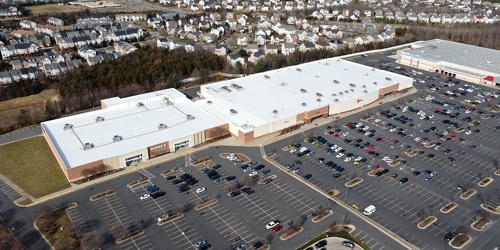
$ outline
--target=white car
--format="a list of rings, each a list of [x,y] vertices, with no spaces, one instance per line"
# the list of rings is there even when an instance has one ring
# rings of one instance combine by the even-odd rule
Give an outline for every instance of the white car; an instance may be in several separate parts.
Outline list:
[[[417,142],[420,141],[421,138],[419,137],[417,137],[413,140]]]
[[[358,123],[354,126],[357,128],[361,127],[362,125],[362,123]]]
[[[145,194],[140,197],[140,200],[144,200],[150,197],[150,194],[148,193]]]
[[[345,136],[349,136],[349,132],[344,132],[343,131],[342,136],[347,137]]]
[[[364,126],[363,129],[365,131],[369,129],[369,126]]]
[[[467,114],[472,112],[470,111],[472,110],[467,109],[463,112]]]
[[[473,132],[471,130],[467,130],[465,133],[467,135],[469,135]]]
[[[342,150],[344,148],[340,147],[336,147],[338,148],[335,148],[335,152],[338,152]]]
[[[302,168],[298,167],[292,171],[294,172],[292,173],[297,173],[301,171],[301,169]]]
[[[291,154],[296,152],[297,150],[297,148],[293,148],[289,151]]]
[[[203,192],[207,190],[206,189],[205,187],[199,187],[201,188],[197,188],[195,192],[198,194]]]
[[[229,155],[225,158],[231,161],[235,159],[236,159],[236,155],[235,154],[231,154]]]
[[[280,221],[278,220],[274,220],[270,222],[266,225],[266,229],[270,229],[279,224],[280,224]]]
[[[248,176],[252,177],[258,175],[258,172],[256,171],[254,171],[248,174],[250,175]]]
[[[352,158],[350,157],[348,157],[343,160],[346,162],[348,162],[352,160]]]
[[[362,160],[362,157],[359,156],[354,159],[354,160],[359,162],[360,161]]]
[[[363,135],[368,136],[372,133],[371,132],[367,132]]]
[[[344,156],[344,154],[342,153],[340,153],[335,156],[338,158],[340,158]]]
[[[376,123],[378,123],[382,120],[378,119],[375,119],[374,122]]]
[[[339,146],[337,145],[333,144],[335,145],[331,146],[331,149],[335,149]]]
[[[388,131],[391,132],[395,132],[396,130],[396,128],[392,128]]]

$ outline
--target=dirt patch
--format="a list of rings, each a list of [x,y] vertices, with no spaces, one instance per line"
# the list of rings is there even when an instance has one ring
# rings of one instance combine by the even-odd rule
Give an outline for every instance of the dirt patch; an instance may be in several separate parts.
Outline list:
[[[317,223],[321,221],[334,213],[333,212],[332,210],[329,210],[327,213],[321,216],[317,216],[312,219],[313,224],[314,223]]]
[[[457,207],[457,204],[453,202],[449,202],[451,203],[446,204],[446,206],[442,207],[440,210],[440,212],[446,214],[450,212]]]
[[[160,174],[160,175],[164,177],[169,175],[172,174],[176,173],[180,171],[180,168],[176,167],[176,168],[170,170],[164,171]]]
[[[469,235],[465,234],[460,234],[458,235],[449,242],[451,243],[449,243],[452,247],[459,248],[459,249],[463,247],[469,242],[470,242],[471,238]]]
[[[470,189],[468,190],[464,193],[460,195],[460,198],[466,200],[473,196],[473,195],[477,193],[478,192],[474,189]]]
[[[217,199],[214,199],[210,200],[202,204],[196,206],[194,209],[198,211],[199,210],[201,210],[209,206],[217,203],[218,201]]]
[[[140,231],[132,233],[129,235],[125,237],[117,239],[116,240],[115,242],[118,244],[120,244],[128,240],[140,235],[144,234],[146,232],[143,230]]]
[[[116,194],[116,191],[112,190],[108,190],[108,191],[91,196],[90,199],[92,201],[96,201],[102,199],[104,197],[108,197]]]
[[[203,158],[197,159],[191,163],[192,165],[196,167],[201,165],[207,162],[211,161],[211,157],[205,157]]]
[[[358,178],[353,179],[345,184],[346,187],[352,187],[359,184],[363,182],[363,179],[358,177]]]
[[[127,183],[127,187],[130,187],[128,188],[132,187],[145,183],[149,181],[149,178],[148,177],[144,177],[140,179],[132,182],[128,184]]]
[[[284,241],[289,239],[297,235],[303,231],[304,230],[303,227],[301,227],[297,230],[295,230],[291,232],[288,232],[280,236],[280,240]]]

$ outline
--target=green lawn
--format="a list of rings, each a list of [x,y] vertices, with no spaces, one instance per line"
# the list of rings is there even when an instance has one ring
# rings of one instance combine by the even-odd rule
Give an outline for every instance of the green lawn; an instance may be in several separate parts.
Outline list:
[[[66,12],[70,9],[66,6],[62,6],[55,4],[43,4],[45,5],[41,5],[27,6],[26,9],[30,10],[33,15],[46,14],[54,13],[55,12]]]
[[[0,147],[0,159],[2,159],[2,164],[0,164],[0,172],[27,192],[36,198],[59,191],[70,186],[64,174],[60,168],[53,154],[44,138],[40,136],[1,146]]]

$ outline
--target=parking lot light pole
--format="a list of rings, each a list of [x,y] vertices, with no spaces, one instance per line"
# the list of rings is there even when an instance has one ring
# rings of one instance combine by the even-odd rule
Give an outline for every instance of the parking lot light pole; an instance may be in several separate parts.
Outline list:
[[[186,228],[187,229],[181,232],[183,236],[184,235],[185,235],[192,225],[195,225],[193,224],[197,221],[199,217],[204,214],[204,212],[200,212],[198,216],[197,215],[196,219]]]

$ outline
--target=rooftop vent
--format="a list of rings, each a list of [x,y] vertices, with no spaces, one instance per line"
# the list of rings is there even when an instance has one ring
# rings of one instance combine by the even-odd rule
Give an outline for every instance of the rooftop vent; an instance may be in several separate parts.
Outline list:
[[[162,123],[158,125],[158,129],[161,130],[166,129],[168,126],[165,124]]]
[[[392,79],[388,77],[384,78],[389,81],[393,80]]]
[[[288,84],[285,82],[283,82],[279,85],[282,86],[286,86]]]
[[[362,85],[362,88],[366,88],[366,85]]]
[[[166,102],[167,107],[168,106],[172,106],[174,103],[172,101],[168,100]]]
[[[101,116],[99,116],[96,118],[96,122],[101,122],[105,120],[105,118]]]
[[[318,97],[322,97],[324,96],[320,93],[316,93],[316,96]]]
[[[346,94],[350,92],[347,90],[345,90],[344,93],[346,93]]]
[[[333,80],[334,83],[338,84],[341,83],[337,80]]]
[[[362,91],[365,93],[368,93],[368,91],[366,90]]]
[[[230,87],[224,86],[223,86],[220,88],[224,91],[229,92],[233,92],[228,88]]]
[[[317,98],[319,99],[316,99],[317,102],[321,102],[321,99]]]
[[[300,68],[296,68],[297,71],[301,72],[302,70]]]
[[[192,115],[187,114],[189,115],[187,115],[187,120],[192,120],[196,118]]]
[[[274,110],[271,112],[275,115],[279,114],[278,113],[278,110]]]
[[[264,75],[264,76],[266,79],[270,79],[270,77],[268,75]]]
[[[339,92],[340,95],[343,95],[345,93],[343,92]]]
[[[163,99],[163,101],[169,101],[169,97],[165,96]]]
[[[375,71],[375,68],[372,68],[371,71]]]
[[[93,148],[94,146],[94,144],[92,143],[85,143],[84,146],[84,150],[88,150]]]
[[[338,94],[334,93],[330,96],[338,96],[336,95]]]
[[[137,105],[137,107],[144,107],[144,104],[141,102],[139,102],[135,105]]]
[[[208,100],[210,101],[207,101],[207,104],[210,104],[208,105],[212,104],[212,101]]]
[[[306,103],[303,103],[300,105],[304,107],[308,105]]]
[[[238,112],[236,110],[232,109],[230,109],[230,113],[233,115],[236,115]]]
[[[343,70],[348,71],[348,69],[346,68]]]
[[[356,85],[352,83],[350,83],[349,86],[352,87],[356,87]]]
[[[350,89],[351,92],[354,92],[354,89]]]
[[[233,84],[235,83],[231,84],[231,88],[232,87],[238,91],[245,89],[244,88],[237,84]]]
[[[377,82],[373,82],[373,85],[377,85]]]
[[[368,76],[368,73],[365,73],[364,76]]]
[[[339,102],[339,99],[334,99],[334,102]]]
[[[113,138],[113,142],[116,142],[124,140],[123,139],[123,137],[118,135],[115,135]]]
[[[301,93],[307,93],[307,90],[303,89],[300,89]]]
[[[69,130],[73,128],[73,125],[71,124],[66,123],[63,128],[65,130]]]

